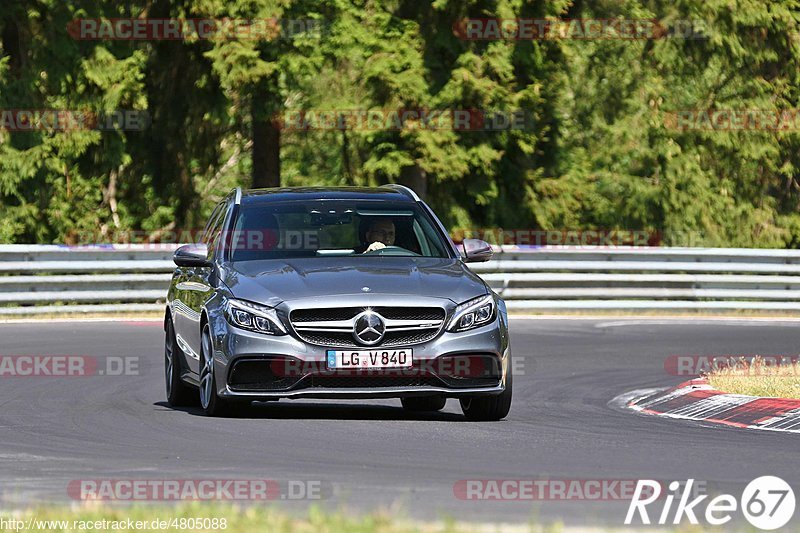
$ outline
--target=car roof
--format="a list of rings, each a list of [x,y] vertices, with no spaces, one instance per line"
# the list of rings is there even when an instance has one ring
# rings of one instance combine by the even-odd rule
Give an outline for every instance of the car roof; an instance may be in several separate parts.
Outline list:
[[[241,204],[259,204],[263,203],[320,200],[360,200],[375,201],[412,202],[417,200],[416,196],[411,190],[401,186],[387,186],[383,187],[290,187],[242,190]]]

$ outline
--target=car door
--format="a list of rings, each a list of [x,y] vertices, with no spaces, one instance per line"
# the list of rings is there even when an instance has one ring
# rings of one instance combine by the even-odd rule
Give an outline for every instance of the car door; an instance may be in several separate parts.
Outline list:
[[[186,340],[196,356],[190,363],[190,370],[199,373],[201,342],[201,316],[203,305],[212,296],[214,288],[209,281],[213,267],[198,267],[188,270],[187,275],[187,280],[185,284],[187,310],[187,331]],[[228,202],[224,201],[215,210],[215,217],[211,218],[207,230],[204,234],[204,238],[208,247],[208,259],[214,264],[221,247],[222,231],[228,212]]]
[[[194,300],[199,288],[196,281],[197,269],[192,267],[178,267],[175,272],[175,290],[173,302],[173,314],[175,331],[178,344],[186,356],[187,368],[194,373],[199,372],[199,317],[195,308]],[[200,238],[200,242],[209,246],[213,233],[213,228],[218,225],[224,214],[224,202],[220,202],[214,210]]]

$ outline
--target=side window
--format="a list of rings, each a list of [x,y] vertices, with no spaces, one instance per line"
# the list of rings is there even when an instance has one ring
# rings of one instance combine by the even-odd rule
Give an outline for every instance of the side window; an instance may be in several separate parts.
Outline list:
[[[227,211],[225,202],[221,202],[217,207],[210,221],[207,233],[208,234],[203,237],[208,239],[207,243],[208,249],[208,258],[212,261],[215,257],[219,246],[219,242]]]
[[[208,222],[205,227],[202,234],[200,243],[204,244],[209,245],[212,239],[213,229],[217,223],[221,215],[224,202],[221,202],[216,206],[211,215]]]

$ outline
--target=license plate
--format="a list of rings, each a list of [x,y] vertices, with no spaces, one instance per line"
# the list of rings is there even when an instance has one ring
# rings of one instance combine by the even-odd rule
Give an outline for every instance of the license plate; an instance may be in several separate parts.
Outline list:
[[[369,368],[408,368],[412,367],[412,349],[400,349],[398,350],[372,350],[368,351],[340,350],[328,350],[326,354],[327,356],[327,367],[330,369]]]

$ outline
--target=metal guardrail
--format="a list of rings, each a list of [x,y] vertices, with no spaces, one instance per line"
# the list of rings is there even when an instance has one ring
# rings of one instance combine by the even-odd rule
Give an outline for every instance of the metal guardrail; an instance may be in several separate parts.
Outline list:
[[[744,249],[560,247],[529,248],[501,247],[491,262],[471,264],[471,268],[505,299],[512,310],[670,309],[675,310],[700,309],[735,310],[740,309],[800,311],[800,250]],[[60,312],[75,313],[161,310],[174,264],[170,258],[177,245],[115,245],[91,247],[70,247],[54,245],[0,245],[0,315],[34,314]]]
[[[163,311],[167,287],[175,266],[171,259],[173,251],[180,245],[105,245],[78,247],[54,245],[0,245],[0,315],[31,315],[53,313],[105,313]]]
[[[695,248],[591,248],[545,247],[523,251],[507,246],[490,263],[471,265],[474,270],[507,301],[510,309],[525,310],[659,309],[678,310],[714,309],[721,310],[763,310],[800,311],[800,250]]]

